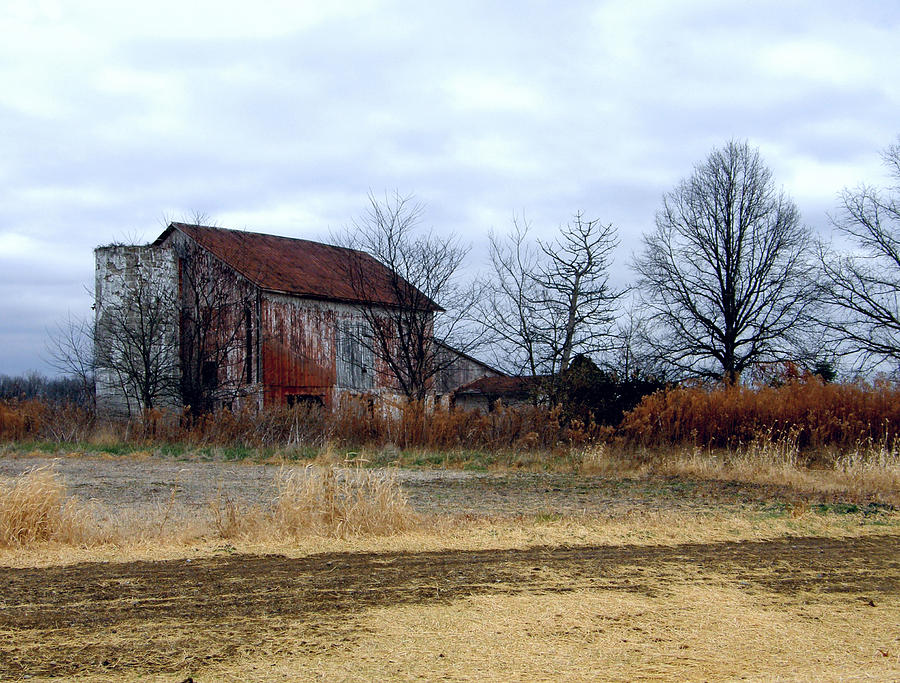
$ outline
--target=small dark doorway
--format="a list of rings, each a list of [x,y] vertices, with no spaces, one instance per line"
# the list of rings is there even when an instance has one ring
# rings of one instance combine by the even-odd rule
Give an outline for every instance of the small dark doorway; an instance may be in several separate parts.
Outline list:
[[[318,395],[298,394],[286,394],[285,397],[287,406],[290,407],[300,406],[307,407],[324,407],[324,402],[322,397]]]

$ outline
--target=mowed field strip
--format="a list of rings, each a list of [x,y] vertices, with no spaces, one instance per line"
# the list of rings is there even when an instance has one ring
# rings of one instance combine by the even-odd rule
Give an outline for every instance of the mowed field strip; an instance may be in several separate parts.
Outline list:
[[[0,677],[5,680],[81,679],[88,680],[300,680],[669,679],[890,680],[900,677],[900,523],[895,512],[876,507],[840,515],[841,501],[794,496],[780,490],[717,482],[676,481],[668,478],[634,481],[555,475],[472,475],[450,472],[409,472],[402,481],[427,523],[422,529],[386,537],[262,543],[197,539],[160,546],[19,549],[0,552]],[[178,486],[173,514],[189,514],[201,480],[184,479],[192,466],[159,459],[61,459],[56,467],[74,489],[95,468],[95,497],[111,504],[119,490],[134,503]],[[264,481],[276,467],[203,463],[217,487],[234,488],[249,478]],[[9,457],[0,466],[8,475],[42,462],[38,459]],[[619,492],[622,503],[599,512]]]

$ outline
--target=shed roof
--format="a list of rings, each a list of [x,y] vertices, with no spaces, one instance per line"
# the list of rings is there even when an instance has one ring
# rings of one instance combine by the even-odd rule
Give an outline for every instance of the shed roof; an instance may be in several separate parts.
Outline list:
[[[528,395],[537,385],[539,378],[527,376],[488,376],[473,381],[458,388],[455,394],[476,394],[494,396],[521,396]]]
[[[401,303],[392,271],[368,253],[313,241],[252,232],[172,222],[153,244],[161,244],[175,230],[184,234],[249,280],[264,290],[304,297],[353,303],[364,303],[393,306]],[[434,311],[442,309],[400,277],[399,286],[410,287],[413,295],[406,303],[416,302],[419,309]],[[350,273],[357,273],[358,277],[350,277]]]

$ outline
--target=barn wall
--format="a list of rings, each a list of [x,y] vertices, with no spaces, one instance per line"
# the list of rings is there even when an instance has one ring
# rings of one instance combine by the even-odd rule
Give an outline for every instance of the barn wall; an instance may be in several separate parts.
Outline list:
[[[442,364],[446,363],[446,367],[438,374],[435,390],[438,395],[446,395],[460,387],[483,377],[503,376],[500,373],[485,364],[457,352],[451,348],[444,346],[439,352],[439,357]]]

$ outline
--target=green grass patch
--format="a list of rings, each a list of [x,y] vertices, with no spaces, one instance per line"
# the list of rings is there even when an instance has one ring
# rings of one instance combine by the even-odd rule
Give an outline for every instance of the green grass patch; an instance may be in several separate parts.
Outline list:
[[[534,516],[535,523],[542,524],[553,523],[561,521],[564,516],[560,513],[552,511],[542,511],[537,513]]]
[[[816,504],[813,508],[818,514],[837,514],[841,515],[856,514],[860,513],[865,516],[873,516],[881,514],[890,513],[896,510],[893,505],[874,502],[864,505],[858,505],[853,503],[841,502],[835,503],[824,503]]]

